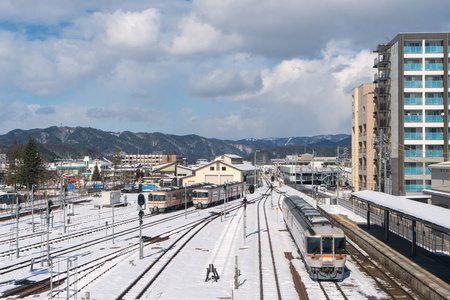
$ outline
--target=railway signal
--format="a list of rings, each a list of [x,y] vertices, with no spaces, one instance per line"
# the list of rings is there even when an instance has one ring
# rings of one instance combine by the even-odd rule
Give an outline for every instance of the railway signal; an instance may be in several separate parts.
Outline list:
[[[139,207],[137,208],[140,210],[145,210],[146,206],[145,196],[143,194],[139,194],[138,197],[137,203]]]
[[[253,184],[252,183],[249,187],[249,190],[250,194],[253,194],[255,189]]]

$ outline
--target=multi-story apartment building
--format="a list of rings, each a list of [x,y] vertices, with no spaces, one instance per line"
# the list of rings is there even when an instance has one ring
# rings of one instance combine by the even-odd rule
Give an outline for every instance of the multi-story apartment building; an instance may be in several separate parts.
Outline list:
[[[378,84],[375,93],[375,114],[376,124],[374,132],[379,136],[383,130],[385,137],[385,142],[391,151],[390,158],[391,172],[390,176],[391,190],[393,195],[402,195],[420,192],[431,187],[431,172],[427,165],[448,160],[449,138],[449,124],[448,120],[449,98],[449,33],[403,33],[398,35],[386,45],[378,45],[376,52],[378,56],[375,60],[374,65],[378,70],[373,81]]]
[[[375,141],[374,128],[374,91],[377,84],[364,84],[352,90],[352,178],[353,186],[355,191],[366,190],[377,190],[376,179],[377,175],[375,161],[376,152],[373,146]]]
[[[162,152],[155,152],[151,154],[126,154],[122,162],[124,164],[135,165],[150,166],[159,165],[167,163],[175,162],[178,164],[183,164],[183,159],[181,155],[171,154],[165,154]]]

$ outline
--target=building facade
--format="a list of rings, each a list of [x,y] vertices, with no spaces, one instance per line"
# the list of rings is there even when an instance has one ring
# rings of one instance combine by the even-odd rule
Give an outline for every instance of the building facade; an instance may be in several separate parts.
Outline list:
[[[181,155],[171,154],[164,154],[161,152],[155,152],[151,154],[126,154],[122,162],[123,164],[136,165],[149,166],[160,165],[168,163],[175,162],[178,164],[183,164],[183,159]]]
[[[352,90],[352,176],[352,180],[354,191],[367,190],[377,190],[377,169],[375,163],[375,158],[376,152],[373,146],[375,138],[374,131],[374,91],[377,84],[364,84]]]
[[[403,33],[398,35],[387,44],[378,45],[376,52],[378,54],[373,66],[378,69],[373,82],[377,84],[374,97],[375,109],[375,134],[380,137],[383,131],[384,137],[384,143],[390,152],[390,175],[388,171],[390,189],[393,195],[401,195],[419,193],[424,189],[431,189],[431,172],[428,166],[448,159],[449,124],[448,120],[449,96],[449,33]],[[382,147],[377,151],[383,151]]]

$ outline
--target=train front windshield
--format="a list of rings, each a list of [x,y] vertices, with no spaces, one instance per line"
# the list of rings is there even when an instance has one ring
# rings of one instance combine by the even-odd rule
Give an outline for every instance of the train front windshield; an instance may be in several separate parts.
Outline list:
[[[192,193],[192,197],[195,198],[208,198],[208,192],[197,191],[193,191]]]
[[[322,254],[332,254],[333,242],[333,238],[331,237],[322,237]]]
[[[151,194],[149,194],[149,201],[152,202],[164,202],[165,200],[165,195]]]
[[[307,253],[318,254],[320,254],[320,238],[307,238]]]
[[[346,253],[345,248],[345,238],[334,238],[335,255],[336,254],[344,254]]]

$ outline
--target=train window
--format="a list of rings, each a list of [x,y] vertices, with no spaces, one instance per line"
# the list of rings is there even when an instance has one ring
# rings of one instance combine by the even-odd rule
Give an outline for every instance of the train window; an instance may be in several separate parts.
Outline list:
[[[333,243],[332,245],[333,238],[332,237],[322,237],[322,254],[331,254],[332,252]]]
[[[345,254],[345,238],[335,238],[334,240],[335,254]]]
[[[307,249],[307,253],[317,254],[320,253],[320,238],[307,238],[307,244],[308,242]]]
[[[158,202],[164,202],[165,200],[165,195],[154,195],[153,197],[153,201]]]

